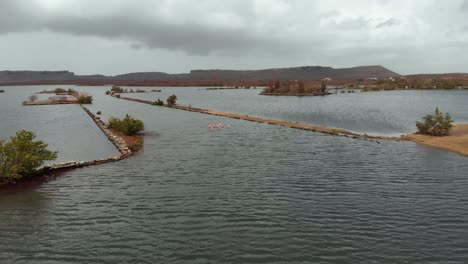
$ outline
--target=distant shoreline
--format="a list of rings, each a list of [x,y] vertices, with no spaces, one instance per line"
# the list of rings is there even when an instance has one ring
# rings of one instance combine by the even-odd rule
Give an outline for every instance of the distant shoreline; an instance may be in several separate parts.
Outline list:
[[[260,93],[260,95],[271,96],[296,96],[300,97],[305,96],[321,96],[332,95],[333,93],[326,92],[326,93],[290,93]]]

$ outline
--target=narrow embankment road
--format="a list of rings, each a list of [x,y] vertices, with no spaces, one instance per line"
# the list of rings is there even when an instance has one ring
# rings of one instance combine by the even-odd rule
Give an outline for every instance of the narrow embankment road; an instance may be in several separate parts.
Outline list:
[[[193,112],[225,117],[230,118],[239,119],[252,122],[264,123],[274,125],[287,127],[291,128],[311,131],[321,133],[339,136],[350,137],[354,138],[382,140],[403,140],[399,137],[374,136],[365,134],[359,134],[355,133],[342,129],[329,128],[310,124],[280,120],[257,117],[241,114],[226,112],[216,111],[207,109],[176,105],[174,106],[168,108],[170,108]],[[147,100],[137,99],[125,97],[121,97],[121,99],[142,103],[152,105],[152,102]]]
[[[343,129],[337,129],[302,123],[256,117],[246,115],[227,112],[215,111],[206,109],[184,106],[177,105],[170,107],[175,109],[206,114],[244,120],[248,121],[281,126],[327,134],[360,139],[381,140],[404,141],[411,141],[420,144],[454,152],[464,156],[468,156],[468,124],[463,124],[455,125],[450,136],[437,137],[422,135],[413,133],[399,137],[375,136],[371,135],[354,133]],[[147,104],[152,105],[152,101],[125,97],[121,97],[121,99]]]

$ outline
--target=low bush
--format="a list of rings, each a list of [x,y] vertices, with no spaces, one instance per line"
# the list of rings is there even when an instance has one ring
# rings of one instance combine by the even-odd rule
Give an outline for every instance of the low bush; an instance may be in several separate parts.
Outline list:
[[[34,94],[28,97],[29,101],[33,102],[38,100],[38,96]]]
[[[93,97],[89,95],[82,95],[78,97],[78,100],[80,104],[91,104],[93,100]]]
[[[155,101],[151,104],[154,105],[159,106],[163,106],[164,104],[164,102],[158,98],[159,99]]]
[[[108,127],[113,130],[117,132],[121,133],[125,135],[134,135],[143,130],[144,130],[144,124],[142,120],[136,119],[127,114],[123,119],[113,117],[109,120],[109,124]]]
[[[77,91],[72,89],[68,89],[68,93],[67,91],[68,95],[70,95],[75,97],[79,97],[80,95],[81,94]]]
[[[166,101],[167,101],[168,106],[172,106],[176,104],[177,99],[178,99],[176,95],[172,95],[168,97]]]
[[[118,93],[123,93],[124,91],[124,89],[118,86],[115,86],[115,85],[111,88],[111,92]]]
[[[6,143],[0,139],[0,183],[11,183],[23,178],[31,176],[37,173],[39,167],[43,165],[45,161],[54,160],[57,158],[57,152],[47,150],[48,145],[41,141],[35,141],[36,135],[32,132],[24,130],[21,130]]]
[[[437,107],[435,111],[434,115],[427,115],[424,117],[422,122],[416,122],[416,126],[418,130],[418,133],[427,135],[436,136],[444,136],[449,135],[451,130],[453,126],[453,121],[450,114],[446,112],[445,117],[438,107]]]

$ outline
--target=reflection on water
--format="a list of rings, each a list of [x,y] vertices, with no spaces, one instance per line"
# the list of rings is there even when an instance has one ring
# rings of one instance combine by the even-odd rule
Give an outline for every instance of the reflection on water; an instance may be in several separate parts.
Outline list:
[[[144,119],[147,132],[154,136],[145,138],[145,147],[142,153],[120,162],[74,170],[35,189],[0,194],[0,263],[373,263],[464,263],[468,258],[468,166],[465,158],[451,153],[406,142],[375,142],[337,137],[281,127],[145,105],[104,96],[105,87],[85,88],[96,96],[93,112],[102,111],[105,117],[129,115]],[[197,91],[162,89],[166,94],[176,93],[184,103],[190,100],[187,95]],[[208,131],[208,123],[231,124],[231,129]],[[224,95],[225,108],[235,107]]]

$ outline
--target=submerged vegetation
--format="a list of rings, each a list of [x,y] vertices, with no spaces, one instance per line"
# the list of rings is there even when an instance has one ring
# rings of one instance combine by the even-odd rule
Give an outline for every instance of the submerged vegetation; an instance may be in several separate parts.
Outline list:
[[[12,183],[17,181],[37,174],[39,168],[44,165],[44,161],[55,160],[58,152],[47,150],[48,145],[41,141],[35,141],[36,135],[32,132],[24,130],[21,130],[11,137],[10,141],[6,143],[0,139],[0,183]]]
[[[418,133],[426,135],[437,136],[445,136],[449,135],[451,130],[453,126],[453,121],[449,113],[445,113],[445,115],[440,111],[437,106],[434,115],[427,115],[424,117],[422,122],[416,122],[416,126],[418,130]]]
[[[134,152],[138,151],[142,149],[144,145],[144,140],[143,136],[139,135],[127,136],[123,135],[125,136],[121,136],[127,145],[127,146],[130,150]]]

